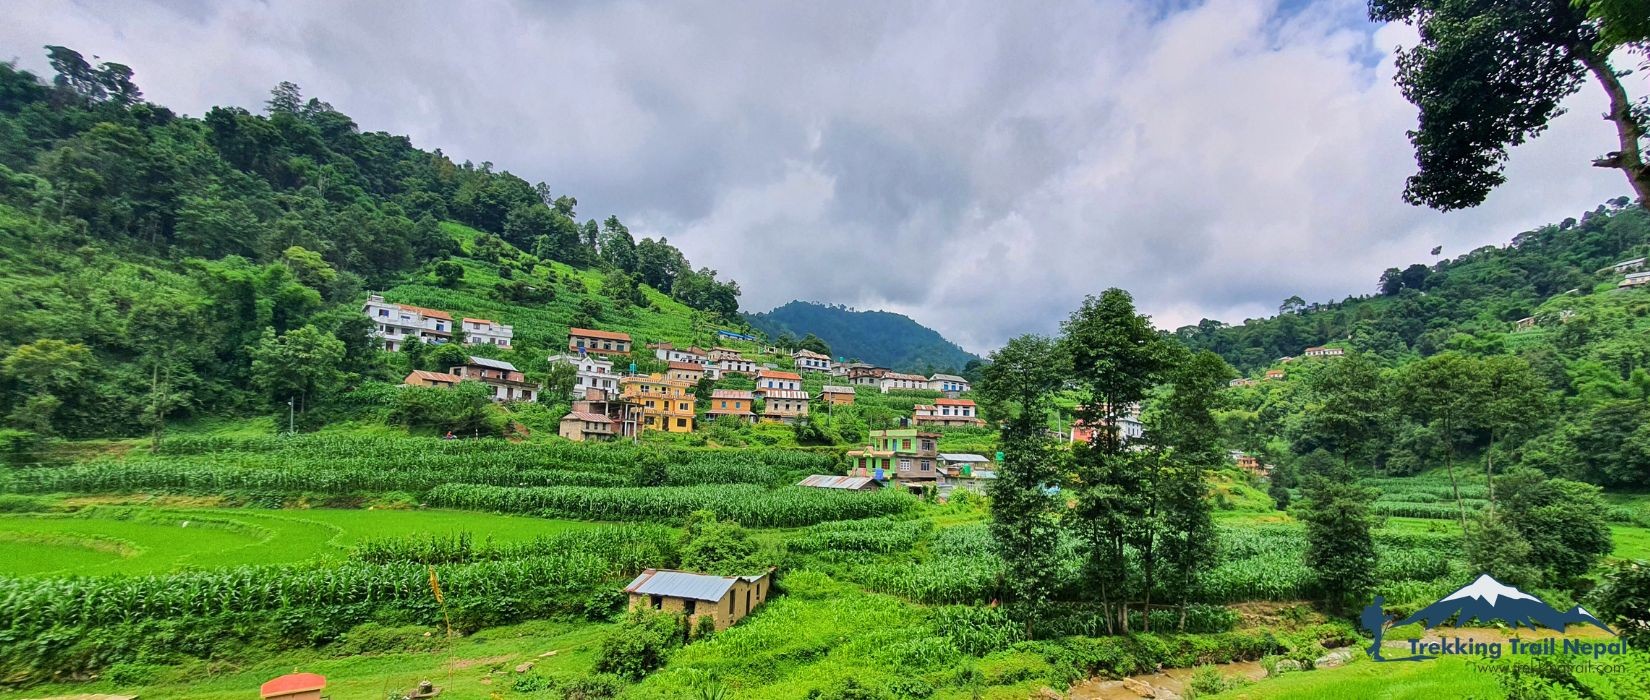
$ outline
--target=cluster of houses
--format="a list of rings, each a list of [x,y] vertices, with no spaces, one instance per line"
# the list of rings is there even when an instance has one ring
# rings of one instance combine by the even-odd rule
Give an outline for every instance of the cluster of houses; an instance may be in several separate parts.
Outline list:
[[[403,385],[442,388],[451,388],[463,381],[476,381],[488,387],[493,400],[500,402],[514,401],[537,402],[542,389],[541,385],[527,381],[522,373],[511,363],[478,356],[470,356],[465,364],[453,367],[447,373],[418,370],[413,370],[403,381]]]
[[[372,294],[361,310],[375,325],[372,333],[382,340],[386,349],[392,351],[402,350],[408,342],[443,343],[452,342],[456,331],[461,331],[464,344],[490,345],[509,349],[513,335],[513,328],[488,319],[463,317],[457,325],[450,314],[439,310],[388,302],[380,295]]]
[[[1310,359],[1341,357],[1346,353],[1345,348],[1322,346],[1312,346],[1302,351],[1302,357]],[[1282,369],[1269,369],[1263,373],[1264,380],[1269,381],[1286,379],[1286,372]],[[1230,381],[1229,386],[1236,387],[1253,385],[1257,383],[1254,379],[1240,377]],[[1287,364],[1301,359],[1294,356],[1283,356],[1276,361],[1280,364]]]
[[[865,447],[847,452],[849,472],[846,476],[830,475],[812,475],[799,482],[799,486],[838,490],[873,490],[888,486],[919,492],[932,488],[944,496],[957,489],[983,493],[988,483],[996,478],[993,462],[982,455],[963,453],[942,453],[938,451],[939,434],[910,426],[907,420],[898,428],[872,431]]]

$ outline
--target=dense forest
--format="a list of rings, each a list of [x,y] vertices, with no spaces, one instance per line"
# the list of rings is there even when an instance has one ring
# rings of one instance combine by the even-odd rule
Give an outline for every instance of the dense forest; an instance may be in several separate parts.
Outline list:
[[[814,335],[826,342],[836,357],[865,362],[898,370],[930,374],[935,371],[961,372],[972,363],[977,365],[980,359],[934,331],[903,315],[884,311],[859,311],[842,306],[800,301],[793,301],[767,312],[747,315],[749,324],[773,337]]]
[[[567,306],[557,331],[527,328],[530,343],[515,350],[524,360],[565,342],[565,324],[605,321],[636,326],[639,313],[662,310],[701,322],[737,319],[739,287],[710,269],[696,269],[665,238],[636,240],[616,216],[578,222],[577,199],[484,163],[455,163],[438,151],[419,150],[406,137],[363,130],[349,117],[290,83],[277,85],[259,114],[237,107],[216,107],[196,119],[144,100],[131,68],[111,61],[93,65],[72,49],[49,45],[50,79],[0,62],[0,235],[4,240],[0,295],[0,414],[10,429],[34,435],[92,436],[140,433],[181,417],[292,410],[301,416],[367,399],[355,389],[446,358],[387,358],[376,350],[370,322],[358,310],[368,291],[402,287],[467,294],[478,305]]]

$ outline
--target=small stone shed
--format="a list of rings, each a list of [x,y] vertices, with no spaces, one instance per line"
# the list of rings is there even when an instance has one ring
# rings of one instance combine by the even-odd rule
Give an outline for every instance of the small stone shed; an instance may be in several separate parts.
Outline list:
[[[646,569],[625,588],[631,609],[648,608],[687,615],[691,628],[697,629],[700,617],[712,617],[717,631],[724,630],[764,603],[769,594],[772,570],[751,576],[720,576],[683,571]]]

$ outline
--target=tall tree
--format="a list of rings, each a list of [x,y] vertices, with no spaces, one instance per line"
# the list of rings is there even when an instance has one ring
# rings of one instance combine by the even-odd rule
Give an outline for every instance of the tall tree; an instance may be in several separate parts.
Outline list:
[[[1306,563],[1314,573],[1315,585],[1331,610],[1340,611],[1375,585],[1378,557],[1371,533],[1373,519],[1368,506],[1377,495],[1373,490],[1356,485],[1352,480],[1314,475],[1307,478],[1303,490],[1304,499],[1297,511],[1306,528],[1307,547]]]
[[[1460,494],[1458,479],[1454,469],[1455,450],[1459,432],[1473,425],[1484,402],[1482,391],[1485,385],[1480,376],[1482,365],[1457,353],[1442,353],[1408,365],[1400,373],[1396,391],[1397,403],[1412,415],[1432,425],[1443,442],[1446,469],[1449,473],[1462,527],[1466,527],[1467,515]]]
[[[990,489],[991,530],[997,551],[1005,563],[1001,587],[1007,599],[1007,611],[1022,622],[1029,637],[1033,622],[1045,613],[1058,584],[1059,502],[1051,492],[1060,483],[1061,459],[1047,432],[1048,413],[1053,394],[1060,389],[1065,374],[1061,355],[1054,340],[1031,335],[1014,338],[991,356],[992,362],[983,367],[980,392],[1003,419],[1000,430],[1003,459]]]
[[[1349,476],[1353,473],[1352,462],[1368,456],[1371,447],[1389,425],[1390,402],[1379,366],[1363,353],[1352,353],[1328,362],[1309,374],[1306,383],[1309,398],[1301,425],[1301,431],[1341,458],[1342,473]]]
[[[1590,74],[1603,89],[1610,105],[1605,118],[1616,125],[1618,150],[1593,160],[1595,166],[1621,170],[1645,208],[1650,208],[1650,169],[1642,156],[1650,117],[1636,108],[1608,57],[1620,45],[1644,50],[1643,17],[1614,9],[1623,6],[1644,10],[1644,2],[1617,4],[1620,0],[1522,0],[1516,1],[1370,0],[1370,17],[1378,22],[1407,21],[1420,31],[1420,44],[1399,54],[1396,80],[1406,97],[1420,109],[1419,126],[1410,133],[1420,171],[1409,179],[1405,200],[1443,210],[1475,206],[1506,179],[1502,173],[1509,149],[1541,133]]]

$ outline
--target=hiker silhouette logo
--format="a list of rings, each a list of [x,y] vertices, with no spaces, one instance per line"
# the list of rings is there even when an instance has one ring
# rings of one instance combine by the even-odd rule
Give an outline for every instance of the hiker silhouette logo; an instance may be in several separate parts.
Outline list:
[[[1384,610],[1384,597],[1377,595],[1372,603],[1364,609],[1359,622],[1373,635],[1373,642],[1368,651],[1374,661],[1418,661],[1434,658],[1438,655],[1467,654],[1499,658],[1502,652],[1501,641],[1483,642],[1459,638],[1428,642],[1411,640],[1411,656],[1387,659],[1381,652],[1385,629],[1420,623],[1426,631],[1449,624],[1459,627],[1474,619],[1482,623],[1500,622],[1516,630],[1521,627],[1533,630],[1543,628],[1563,632],[1570,624],[1589,624],[1615,635],[1613,630],[1579,605],[1561,612],[1535,596],[1506,585],[1485,574],[1467,585],[1402,619],[1391,620]],[[1601,643],[1567,639],[1560,645],[1552,639],[1522,643],[1511,639],[1512,653],[1547,654],[1560,651],[1598,656],[1623,652],[1625,648],[1621,641]]]

